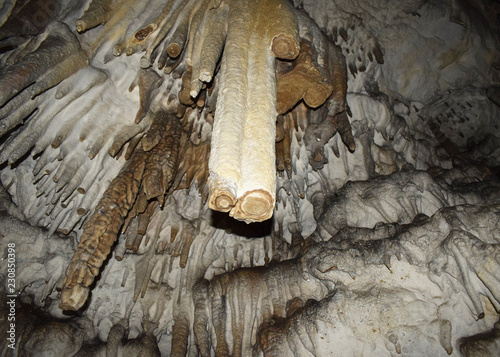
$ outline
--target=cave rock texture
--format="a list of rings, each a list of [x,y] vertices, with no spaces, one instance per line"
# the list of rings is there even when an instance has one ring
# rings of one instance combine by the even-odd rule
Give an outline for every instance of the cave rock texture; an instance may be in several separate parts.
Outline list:
[[[65,0],[0,0],[0,282],[0,356],[500,356],[500,4],[492,0],[369,1],[365,0]],[[5,336],[14,315],[15,333]],[[15,259],[15,275],[8,264]]]

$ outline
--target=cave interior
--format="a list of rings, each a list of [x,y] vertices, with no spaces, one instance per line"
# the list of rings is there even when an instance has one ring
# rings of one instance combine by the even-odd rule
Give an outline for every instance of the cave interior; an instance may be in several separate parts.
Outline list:
[[[0,341],[1,356],[496,356],[500,355],[500,2],[493,0],[163,0],[0,0],[0,280],[0,325],[6,336]]]

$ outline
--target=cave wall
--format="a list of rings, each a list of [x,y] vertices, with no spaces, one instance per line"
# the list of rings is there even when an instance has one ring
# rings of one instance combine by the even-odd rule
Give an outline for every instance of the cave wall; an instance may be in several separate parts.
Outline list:
[[[104,17],[91,26],[92,17],[84,12],[90,4],[2,1],[0,98],[2,182],[0,244],[6,255],[8,243],[16,243],[17,351],[31,355],[234,355],[301,356],[346,355],[498,355],[499,268],[499,187],[498,6],[495,2],[449,1],[372,2],[356,1],[294,1],[302,39],[309,37],[320,55],[322,46],[343,52],[332,63],[345,70],[347,87],[314,109],[304,96],[277,119],[284,138],[276,143],[276,153],[286,152],[276,162],[276,203],[272,220],[247,224],[209,208],[209,157],[214,119],[221,108],[221,71],[214,67],[214,79],[203,86],[185,75],[205,53],[196,45],[212,28],[205,24],[192,34],[181,57],[161,57],[185,17],[195,22],[198,5],[225,16],[226,1],[147,3],[128,0],[104,3]],[[170,17],[179,9],[179,18],[161,41],[138,32],[167,8]],[[82,237],[96,235],[110,253],[98,251],[99,264],[80,270]],[[276,60],[279,103],[279,77],[290,70],[291,60]],[[78,293],[61,304],[61,295],[81,285],[88,295]],[[93,275],[73,285],[71,278],[82,272]],[[320,71],[325,58],[312,52]],[[199,85],[200,94],[193,100],[188,91]],[[256,51],[249,63],[261,63]],[[2,353],[14,353],[4,341]],[[67,312],[75,300],[76,313]],[[5,258],[0,273],[6,278]],[[106,230],[114,229],[116,241]]]

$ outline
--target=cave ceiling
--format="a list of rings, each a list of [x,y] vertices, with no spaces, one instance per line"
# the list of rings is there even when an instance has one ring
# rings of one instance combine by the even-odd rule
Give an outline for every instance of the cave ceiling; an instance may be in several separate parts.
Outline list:
[[[500,76],[498,1],[469,0],[429,1],[302,0],[97,0],[80,2],[75,0],[0,0],[0,232],[2,292],[0,325],[7,335],[0,344],[2,356],[425,356],[498,356],[500,351]],[[14,313],[15,332],[10,332],[9,313]]]

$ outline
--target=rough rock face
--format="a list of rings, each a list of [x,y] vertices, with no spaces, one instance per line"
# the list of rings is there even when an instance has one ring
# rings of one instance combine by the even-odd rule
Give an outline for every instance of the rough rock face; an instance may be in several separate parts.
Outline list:
[[[0,301],[2,331],[10,331],[9,313],[15,312],[15,343],[2,337],[1,355],[72,356],[212,356],[382,356],[386,355],[497,356],[500,352],[500,163],[498,3],[491,1],[300,1],[272,0],[66,1],[4,1],[0,1],[0,148],[0,230],[2,294]],[[15,254],[15,285],[10,279],[13,250]]]

